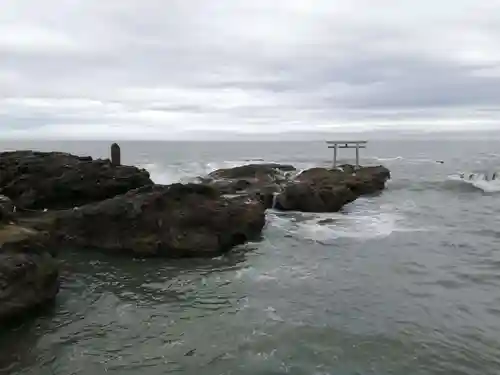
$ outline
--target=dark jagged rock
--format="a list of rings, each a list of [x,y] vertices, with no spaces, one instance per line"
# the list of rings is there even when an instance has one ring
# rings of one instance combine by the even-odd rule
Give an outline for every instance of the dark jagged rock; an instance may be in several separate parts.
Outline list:
[[[175,184],[167,186],[150,186],[131,191],[126,194],[97,203],[83,206],[76,210],[70,210],[59,212],[51,226],[52,237],[69,245],[78,247],[100,249],[115,252],[131,252],[140,256],[192,257],[197,256],[211,256],[219,254],[260,235],[265,222],[264,207],[260,202],[243,197],[233,199],[225,198],[213,187],[199,184]]]
[[[290,173],[296,170],[294,166],[283,164],[277,164],[272,163],[268,164],[253,164],[245,165],[233,168],[216,170],[208,175],[208,178],[202,179],[202,183],[208,184],[216,188],[223,194],[238,194],[247,195],[258,199],[268,208],[272,207],[273,196],[281,190],[281,186],[288,181]]]
[[[10,197],[18,207],[26,209],[63,209],[103,200],[142,186],[152,184],[147,171],[130,166],[113,166],[109,160],[94,160],[90,157],[81,157],[65,153],[55,152],[14,151],[0,153],[0,193]]]
[[[7,223],[13,220],[14,218],[14,212],[15,208],[14,204],[11,199],[3,195],[0,195],[0,223]]]
[[[313,168],[303,172],[297,177],[295,181],[285,186],[282,192],[278,196],[276,200],[276,208],[287,211],[291,210],[309,212],[334,212],[338,211],[345,205],[353,201],[362,195],[368,194],[372,194],[384,189],[386,181],[390,178],[390,174],[389,170],[382,166],[370,167],[365,167],[357,169],[349,165],[344,165],[341,170],[331,170],[323,168]]]
[[[265,176],[275,176],[283,172],[288,172],[295,171],[295,167],[291,165],[280,164],[272,163],[266,164],[251,164],[225,169],[220,169],[213,172],[209,174],[209,177],[215,179],[239,179],[258,178],[262,178]]]
[[[305,171],[298,175],[296,181],[326,185],[334,185],[345,184],[354,191],[360,194],[370,194],[384,189],[385,183],[390,177],[390,171],[386,168],[382,166],[377,166],[363,167],[356,170],[354,166],[348,165],[344,165],[337,169],[313,168]]]
[[[295,171],[294,166],[275,164],[251,164],[234,168],[218,170],[209,174],[208,178],[202,179],[202,183],[209,184],[225,194],[234,194],[258,197],[267,209],[272,207],[282,210],[293,210],[313,212],[332,212],[340,210],[344,205],[353,201],[361,195],[374,193],[384,189],[386,180],[390,178],[390,172],[385,168],[381,166],[357,168],[351,165],[344,165],[337,169],[313,168],[305,171],[296,176],[287,172]]]
[[[364,167],[354,172],[356,174],[346,178],[346,186],[350,188],[355,193],[359,195],[367,195],[374,194],[384,189],[386,183],[391,177],[390,171],[386,168],[382,166],[375,166],[371,167]]]
[[[332,185],[318,185],[298,182],[286,186],[284,190],[277,198],[275,208],[285,211],[320,212],[334,212],[338,211],[345,205],[355,200],[358,197],[350,189],[342,185],[338,186]]]
[[[7,225],[0,228],[0,325],[10,320],[20,318],[49,302],[53,301],[59,290],[59,275],[57,262],[45,247],[45,241],[49,238],[42,233],[15,225]]]

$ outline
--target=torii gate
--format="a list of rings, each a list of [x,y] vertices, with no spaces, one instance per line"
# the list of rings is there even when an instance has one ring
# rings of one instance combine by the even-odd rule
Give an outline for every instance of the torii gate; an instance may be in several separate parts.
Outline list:
[[[352,148],[356,149],[356,167],[360,168],[359,157],[359,149],[366,148],[367,141],[326,141],[328,148],[334,148],[333,165],[334,169],[337,165],[337,161],[338,149],[343,149]]]

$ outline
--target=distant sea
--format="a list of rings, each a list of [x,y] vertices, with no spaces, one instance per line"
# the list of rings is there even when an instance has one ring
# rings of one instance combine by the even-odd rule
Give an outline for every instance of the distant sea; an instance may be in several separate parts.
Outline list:
[[[0,373],[23,375],[171,374],[300,374],[487,375],[500,374],[500,184],[485,177],[500,169],[500,139],[466,140],[422,139],[374,140],[361,152],[363,164],[383,164],[391,170],[393,178],[380,196],[361,198],[335,214],[280,213],[269,209],[263,240],[241,246],[228,255],[208,260],[134,260],[95,252],[62,251],[63,285],[55,307],[35,320],[0,334]],[[331,153],[322,142],[120,142],[123,162],[147,168],[156,183],[186,182],[216,169],[256,162],[291,163],[300,169],[331,164]],[[0,142],[0,150],[17,149],[55,150],[108,158],[110,142],[72,142]],[[349,163],[354,154],[344,149],[339,156]],[[471,181],[460,180],[460,173],[473,174]],[[335,220],[321,223],[327,217]]]

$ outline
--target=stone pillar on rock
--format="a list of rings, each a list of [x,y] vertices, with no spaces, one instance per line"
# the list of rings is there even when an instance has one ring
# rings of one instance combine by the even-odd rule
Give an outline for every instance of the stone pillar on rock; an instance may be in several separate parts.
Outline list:
[[[111,164],[114,166],[120,166],[121,164],[121,152],[120,147],[117,143],[113,143],[111,146]]]

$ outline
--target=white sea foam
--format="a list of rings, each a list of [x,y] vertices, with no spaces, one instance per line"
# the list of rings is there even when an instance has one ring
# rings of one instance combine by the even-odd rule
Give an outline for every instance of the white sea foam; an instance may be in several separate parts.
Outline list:
[[[386,163],[396,162],[400,162],[404,161],[406,163],[413,164],[417,164],[440,163],[443,161],[439,160],[431,159],[423,157],[410,158],[406,158],[402,156],[388,157],[379,157],[375,156],[371,158],[377,162]]]
[[[186,176],[180,168],[176,169],[169,167],[164,167],[159,164],[150,163],[140,165],[140,167],[146,169],[150,174],[151,179],[158,184],[169,184],[182,181]]]
[[[218,169],[225,168],[231,168],[246,164],[242,161],[226,161],[222,162],[190,162],[179,164],[163,165],[159,163],[146,163],[139,166],[149,171],[152,179],[155,183],[162,184],[168,184],[180,182],[184,183],[193,182],[199,177],[205,176]]]
[[[500,192],[500,172],[494,172],[497,178],[493,179],[493,172],[490,173],[463,173],[455,175],[452,175],[448,177],[450,180],[457,181],[471,185],[487,193],[493,193]]]
[[[265,310],[269,319],[275,321],[284,321],[282,317],[277,314],[276,309],[271,306],[268,306]]]
[[[387,237],[396,232],[416,232],[430,230],[425,228],[413,228],[405,225],[406,220],[404,215],[392,211],[384,212],[370,211],[346,214],[332,213],[325,214],[321,213],[294,213],[297,217],[293,220],[285,218],[282,214],[274,213],[271,211],[268,215],[268,221],[270,226],[277,228],[292,236],[322,242],[327,242],[342,238],[348,238],[362,240],[366,240]]]
[[[152,179],[155,183],[162,184],[169,184],[179,182],[185,183],[195,181],[199,177],[207,176],[210,173],[218,169],[231,168],[249,164],[249,159],[243,159],[239,160],[216,161],[202,162],[189,162],[178,164],[165,165],[158,163],[143,163],[138,166],[149,171]],[[287,176],[292,178],[304,170],[314,166],[312,165],[302,165],[299,167],[304,168],[293,172],[283,172],[283,177]],[[253,164],[280,163],[287,164],[283,162],[259,159],[250,161]]]
[[[374,159],[381,162],[399,161],[405,159],[401,156],[391,157],[376,157],[376,156],[372,158]]]
[[[255,281],[273,281],[277,279],[277,277],[269,273],[263,272],[258,271],[256,268],[252,267],[247,267],[237,271],[234,278],[236,279],[249,278]]]
[[[306,221],[299,226],[298,233],[311,240],[326,241],[341,238],[371,239],[375,238],[386,237],[393,233],[396,228],[397,215],[385,213],[381,213],[377,215],[343,215],[343,217],[337,216],[337,220],[330,223],[321,222],[322,219],[316,218]],[[329,215],[331,219],[333,215]]]
[[[269,209],[268,216],[268,226],[277,228],[289,235],[307,239],[326,242],[340,238],[352,238],[361,240],[386,237],[395,232],[412,231],[425,229],[413,229],[405,227],[403,214],[395,209],[371,209],[367,207],[361,207],[360,211],[350,213],[346,215],[337,213],[322,214],[300,213],[280,213]],[[157,164],[144,164],[143,167],[150,171],[151,177],[156,183],[166,184],[178,182],[186,182],[195,181],[197,177],[204,176],[219,168],[229,168],[247,164],[246,159],[232,161],[216,162],[195,162],[164,166]],[[323,222],[324,219],[333,219],[333,222]],[[299,170],[293,174],[299,174],[303,171]],[[358,200],[358,204],[362,204],[362,200]],[[267,164],[272,161],[265,161]]]
[[[273,193],[272,205],[271,207],[273,210],[276,206],[277,202],[277,200],[279,193],[275,192],[276,193]]]

